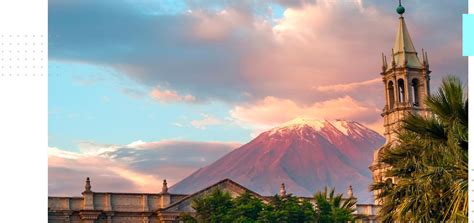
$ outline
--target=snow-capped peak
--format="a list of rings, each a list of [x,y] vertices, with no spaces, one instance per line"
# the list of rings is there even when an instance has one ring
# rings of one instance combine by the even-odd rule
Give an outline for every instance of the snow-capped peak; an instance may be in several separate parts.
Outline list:
[[[287,122],[286,122],[281,125],[274,128],[269,131],[269,135],[273,135],[277,133],[280,133],[285,132],[289,130],[300,129],[303,127],[308,126],[319,132],[325,125],[326,121],[327,120],[320,120],[304,118],[296,118],[292,120]]]
[[[308,126],[312,128],[317,132],[321,131],[321,129],[332,126],[333,127],[345,135],[349,135],[349,129],[348,122],[344,120],[334,120],[332,121],[315,119],[307,118],[296,118],[283,124],[277,127],[272,129],[269,134],[274,134],[281,131],[291,129],[300,128],[303,126]]]
[[[240,183],[259,193],[267,195],[278,193],[280,182],[291,185],[291,192],[300,196],[311,196],[315,188],[321,188],[328,185],[333,185],[338,190],[344,190],[348,184],[356,185],[353,190],[359,199],[366,199],[370,197],[366,185],[371,183],[370,173],[367,167],[371,164],[374,150],[383,144],[384,138],[360,124],[352,121],[336,120],[332,121],[303,118],[297,118],[263,133],[248,143],[221,158],[209,166],[200,169],[188,177],[173,186],[171,190],[175,193],[187,193],[201,189],[213,182],[229,177],[236,179]]]
[[[292,127],[296,126],[307,125],[313,128],[317,131],[318,131],[325,126],[326,120],[321,120],[305,118],[296,118],[283,124],[280,126],[276,128],[285,128]]]
[[[345,135],[347,135],[350,133],[348,132],[349,126],[347,125],[347,121],[343,120],[336,120],[331,122],[330,121],[331,125],[332,125],[341,132]]]

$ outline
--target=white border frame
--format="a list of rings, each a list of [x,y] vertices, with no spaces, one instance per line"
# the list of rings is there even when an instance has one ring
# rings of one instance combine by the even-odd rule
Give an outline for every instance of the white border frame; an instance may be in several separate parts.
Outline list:
[[[34,222],[47,222],[47,197],[48,193],[47,168],[47,141],[48,137],[47,118],[47,66],[47,44],[44,44],[45,50],[40,57],[45,58],[43,62],[43,68],[37,69],[31,74],[31,70],[19,68],[0,76],[0,134],[2,154],[0,156],[0,175],[1,179],[0,188],[1,197],[0,208],[2,212],[2,222],[21,222],[17,220],[23,216],[35,219]],[[47,42],[48,28],[48,0],[12,0],[0,2],[0,36],[0,42],[7,42],[19,35],[25,41]],[[474,149],[472,145],[469,151],[469,182],[469,222],[474,222]],[[469,75],[473,75],[474,67],[474,58],[469,56]],[[469,13],[474,15],[474,0],[469,0]],[[469,86],[474,86],[474,79],[468,78]],[[474,97],[474,91],[469,88],[469,98]],[[43,35],[44,39],[30,39],[34,37]],[[4,52],[0,56],[7,58],[11,56]],[[470,103],[470,111],[474,110],[474,104]],[[474,125],[474,119],[470,118],[470,126]],[[470,134],[471,143],[474,136]]]
[[[0,164],[0,175],[1,179],[0,188],[0,210],[2,214],[1,222],[47,222],[47,196],[48,192],[47,157],[48,122],[47,109],[47,82],[48,54],[47,50],[48,26],[48,0],[5,0],[0,2],[0,43],[4,43],[0,47],[0,57],[4,59],[0,61],[0,86],[0,143],[1,147]],[[32,52],[31,48],[35,48],[35,53]]]

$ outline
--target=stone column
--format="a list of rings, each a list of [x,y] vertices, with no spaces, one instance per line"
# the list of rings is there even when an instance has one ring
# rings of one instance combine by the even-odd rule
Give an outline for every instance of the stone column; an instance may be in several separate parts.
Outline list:
[[[170,205],[171,202],[170,195],[169,193],[162,193],[160,199],[161,203],[160,201],[160,207],[163,208],[164,208]]]
[[[415,98],[414,92],[413,81],[414,78],[408,78],[407,76],[407,87],[408,85],[407,92],[408,98],[407,102],[408,102],[410,106],[414,106],[415,102],[414,98]],[[409,77],[411,77],[410,75]]]
[[[109,193],[108,192],[105,196],[105,206],[104,211],[112,211],[111,196],[113,196]]]
[[[396,75],[394,79],[392,79],[394,88],[394,107],[397,107],[399,103],[399,95],[398,80]]]
[[[408,82],[409,80],[407,76],[405,76],[404,79],[404,86],[405,84],[404,89],[405,87],[404,94],[404,99],[405,103],[408,103],[411,107],[410,102],[410,83]],[[408,76],[408,73],[407,74]]]
[[[141,209],[145,212],[148,212],[149,210],[148,200],[148,196],[145,194],[143,195],[142,196],[142,205],[143,209]]]
[[[143,218],[143,223],[149,223],[149,216],[152,215],[145,212],[149,212],[148,197],[145,193],[143,196],[142,194],[142,210],[144,213],[142,214]]]

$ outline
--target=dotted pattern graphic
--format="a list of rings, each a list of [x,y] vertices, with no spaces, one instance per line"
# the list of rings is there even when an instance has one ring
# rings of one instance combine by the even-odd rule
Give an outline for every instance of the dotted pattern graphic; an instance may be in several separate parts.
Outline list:
[[[0,34],[0,78],[11,77],[20,77],[47,76],[47,66],[48,62],[47,51],[47,35],[41,34],[22,34],[24,35],[16,34]]]

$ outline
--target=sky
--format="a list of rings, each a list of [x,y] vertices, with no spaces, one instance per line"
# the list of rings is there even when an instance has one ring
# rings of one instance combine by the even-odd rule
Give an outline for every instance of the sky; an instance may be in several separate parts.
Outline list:
[[[147,192],[159,191],[163,178],[172,184],[250,140],[261,132],[298,117],[322,119],[344,119],[357,121],[381,133],[383,129],[380,113],[384,103],[381,76],[381,53],[390,54],[395,37],[398,20],[395,10],[399,1],[359,0],[238,0],[149,0],[145,1],[117,0],[92,1],[49,0],[49,195],[78,195],[82,192],[84,178],[90,176],[97,191],[124,191]],[[454,74],[467,84],[467,58],[462,57],[461,44],[462,13],[467,13],[467,1],[434,0],[429,2],[418,0],[408,0],[403,3],[406,9],[405,17],[410,34],[417,50],[425,49],[429,55],[432,89],[436,89],[444,75]]]

